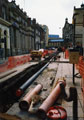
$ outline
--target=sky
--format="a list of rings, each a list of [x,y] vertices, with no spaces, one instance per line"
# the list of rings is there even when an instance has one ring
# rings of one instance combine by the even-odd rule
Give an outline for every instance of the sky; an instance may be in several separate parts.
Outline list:
[[[62,36],[62,28],[63,28],[65,23],[65,19],[68,18],[68,22],[71,23],[72,23],[72,19],[74,7],[75,5],[77,9],[78,8],[79,8],[82,3],[84,3],[84,0],[16,0],[16,4],[20,6],[20,8],[23,8],[23,11],[26,11],[27,15],[33,19],[34,18],[36,18],[37,23],[44,25],[47,25],[49,29],[49,34],[55,34],[60,36],[61,38]],[[8,0],[10,1],[12,0]]]

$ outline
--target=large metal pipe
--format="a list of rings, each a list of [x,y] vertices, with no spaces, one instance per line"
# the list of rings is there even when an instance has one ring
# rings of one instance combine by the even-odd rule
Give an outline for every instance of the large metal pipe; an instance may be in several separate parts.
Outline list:
[[[21,110],[28,110],[31,103],[32,99],[33,96],[39,93],[43,86],[40,84],[38,84],[34,89],[29,91],[19,103],[19,106]]]
[[[44,66],[36,73],[23,84],[16,92],[16,96],[20,97],[22,95],[23,91],[27,89],[32,83],[39,75],[49,64],[51,62],[49,62]]]
[[[46,117],[46,113],[51,106],[52,106],[59,96],[61,92],[61,88],[60,85],[62,84],[64,87],[66,85],[64,81],[62,83],[62,81],[57,84],[57,85],[50,94],[47,98],[39,108],[38,110],[38,114],[41,118],[45,118]]]

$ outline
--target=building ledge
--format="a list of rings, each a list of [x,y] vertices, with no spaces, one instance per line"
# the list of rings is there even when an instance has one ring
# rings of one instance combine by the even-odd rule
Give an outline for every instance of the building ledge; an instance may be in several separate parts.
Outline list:
[[[11,26],[11,25],[12,24],[7,21],[1,18],[0,19],[0,24],[2,24],[8,27]]]

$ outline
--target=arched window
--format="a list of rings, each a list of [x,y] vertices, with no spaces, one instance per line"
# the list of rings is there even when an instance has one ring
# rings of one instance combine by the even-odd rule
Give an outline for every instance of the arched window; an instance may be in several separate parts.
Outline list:
[[[8,38],[8,31],[6,30],[4,30],[4,36],[7,40]]]
[[[5,29],[4,31],[4,35],[6,36],[7,35],[7,31]]]

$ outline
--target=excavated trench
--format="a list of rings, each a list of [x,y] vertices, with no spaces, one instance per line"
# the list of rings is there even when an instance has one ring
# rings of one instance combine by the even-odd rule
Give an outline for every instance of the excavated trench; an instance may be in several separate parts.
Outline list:
[[[11,78],[0,84],[0,89],[1,87],[0,92],[0,112],[4,112],[3,113],[7,111],[14,103],[18,101],[20,97],[17,97],[16,94],[16,90],[21,86],[30,78],[36,73],[44,66],[49,62],[51,58],[55,57],[54,56],[56,57],[58,53],[54,53],[56,54],[53,54],[47,58],[43,61],[41,61],[37,64],[31,66],[27,68],[23,71],[15,76],[14,76]]]

